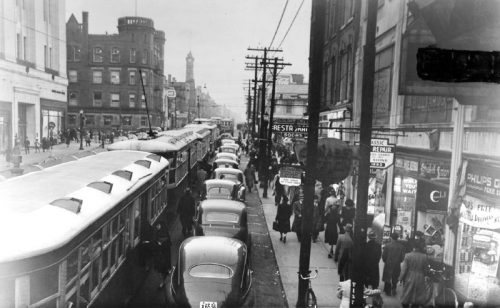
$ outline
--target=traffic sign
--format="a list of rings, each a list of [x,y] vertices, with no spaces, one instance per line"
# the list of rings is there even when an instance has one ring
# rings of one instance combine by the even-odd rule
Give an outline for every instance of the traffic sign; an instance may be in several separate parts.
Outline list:
[[[307,137],[308,125],[308,120],[304,119],[284,119],[280,118],[275,120],[274,118],[272,128],[273,133],[282,135],[283,137],[296,138],[303,138]]]
[[[389,140],[385,138],[372,138],[371,141],[370,164],[370,168],[379,169],[384,169],[392,165],[394,162],[395,144],[389,144]]]
[[[174,98],[176,97],[176,93],[175,89],[167,89],[166,94],[167,97],[170,98]]]

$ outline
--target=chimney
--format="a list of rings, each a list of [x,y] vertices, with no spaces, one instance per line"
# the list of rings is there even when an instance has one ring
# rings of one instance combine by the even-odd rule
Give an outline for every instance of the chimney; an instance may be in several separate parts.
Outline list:
[[[82,27],[83,33],[85,36],[88,35],[88,12],[84,11],[82,13]]]
[[[168,83],[170,86],[171,82],[171,74],[168,74]]]

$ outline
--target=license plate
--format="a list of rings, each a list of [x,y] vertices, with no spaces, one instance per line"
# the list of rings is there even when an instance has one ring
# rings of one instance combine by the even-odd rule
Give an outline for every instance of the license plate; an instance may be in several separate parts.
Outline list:
[[[217,302],[202,301],[201,303],[200,301],[200,308],[217,308]]]

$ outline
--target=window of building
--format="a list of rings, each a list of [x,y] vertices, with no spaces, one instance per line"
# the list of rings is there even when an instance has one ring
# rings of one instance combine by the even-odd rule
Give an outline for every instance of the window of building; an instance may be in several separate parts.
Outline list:
[[[106,126],[110,126],[112,123],[112,116],[110,115],[104,115],[103,118],[105,127]]]
[[[77,82],[78,80],[78,71],[76,70],[69,70],[68,73],[68,78],[69,82]]]
[[[76,92],[70,92],[69,95],[69,105],[72,106],[77,106],[78,104],[78,93]]]
[[[97,91],[93,93],[93,106],[96,107],[102,107],[102,93],[101,91]]]
[[[141,108],[145,109],[146,107],[146,100],[144,95],[141,95]]]
[[[67,48],[67,61],[72,62],[80,61],[80,56],[81,50],[80,52],[80,47],[76,46],[68,45]],[[45,46],[44,46],[45,48],[47,47]]]
[[[350,55],[350,47],[347,47],[345,51],[341,54],[340,65],[340,72],[339,77],[340,79],[339,86],[340,84],[339,91],[340,100],[346,100],[350,98],[349,91],[350,93],[350,87],[349,89],[350,82],[349,77]]]
[[[48,67],[48,50],[47,45],[44,45],[44,66],[45,68]]]
[[[392,46],[381,51],[376,54],[375,62],[374,85],[373,108],[373,125],[385,125],[389,124],[389,118],[391,99],[392,68],[393,64],[393,46]]]
[[[22,45],[21,39],[21,35],[19,34],[17,34],[16,43],[17,41],[17,58],[20,59],[21,59]]]
[[[453,101],[451,98],[432,96],[417,96],[405,95],[404,100],[403,123],[447,123],[451,122],[451,118],[453,105]]]
[[[93,50],[93,62],[103,62],[103,49],[100,47],[94,47]]]
[[[286,105],[285,108],[285,113],[287,114],[291,114],[293,111],[293,106],[291,105]]]
[[[26,36],[23,36],[23,60],[27,60],[27,40]]]
[[[122,124],[125,125],[131,125],[131,121],[132,117],[130,116],[122,116]]]
[[[110,71],[110,83],[113,84],[120,84],[120,70],[116,70],[112,69]]]
[[[111,61],[112,63],[116,63],[120,62],[120,51],[118,47],[112,47],[111,52]]]
[[[131,108],[135,108],[136,104],[136,94],[134,93],[129,93],[129,107]]]
[[[75,125],[76,125],[77,121],[77,115],[75,114],[69,114],[68,117],[68,123],[70,126]]]
[[[142,116],[140,120],[141,126],[146,126],[147,124],[147,117],[143,116]]]
[[[53,67],[52,63],[53,59],[53,54],[52,50],[53,51],[52,47],[49,47],[49,63],[48,61],[49,66],[47,67],[51,68]]]
[[[136,71],[129,71],[129,84],[131,85],[135,85],[136,83]]]
[[[130,49],[129,60],[130,63],[136,63],[136,50],[134,49]]]
[[[100,84],[102,83],[103,71],[101,70],[93,70],[92,73],[92,82],[95,84]]]
[[[143,51],[142,57],[142,61],[141,59],[142,64],[147,64],[148,62],[148,51],[149,50],[145,49]]]
[[[337,81],[336,80],[337,75],[336,74],[336,57],[332,57],[331,60],[331,75],[330,82],[331,82],[329,86],[330,86],[330,93],[331,97],[330,97],[332,104],[335,104],[337,102],[338,98],[336,90]]]
[[[120,107],[120,94],[118,93],[111,93],[110,96],[110,107]]]
[[[146,72],[142,72],[142,81],[144,86],[146,86],[148,83],[147,77],[147,73]]]

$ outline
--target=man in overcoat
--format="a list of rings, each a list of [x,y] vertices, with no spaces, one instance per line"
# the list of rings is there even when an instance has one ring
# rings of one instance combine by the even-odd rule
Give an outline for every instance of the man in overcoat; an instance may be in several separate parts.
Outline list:
[[[385,246],[382,253],[382,259],[384,262],[383,276],[382,279],[384,282],[384,291],[387,295],[391,296],[396,294],[396,289],[398,280],[401,270],[401,263],[404,259],[405,253],[405,248],[403,244],[398,241],[398,237],[399,237],[397,233],[391,233],[391,241],[387,244]]]
[[[366,243],[365,254],[366,252],[365,271],[365,283],[367,287],[371,286],[373,290],[378,288],[380,278],[379,271],[379,264],[381,257],[382,251],[381,246],[376,240],[376,233],[371,229],[368,233],[368,242]]]
[[[190,234],[194,216],[195,214],[195,200],[192,196],[190,188],[186,188],[184,195],[179,199],[177,210],[180,220],[182,227],[182,232],[185,237]]]
[[[352,252],[354,244],[352,237],[352,224],[349,223],[344,226],[345,233],[340,235],[337,241],[335,249],[335,253],[334,260],[337,264],[339,279],[341,282],[350,279],[351,261],[352,256]]]

